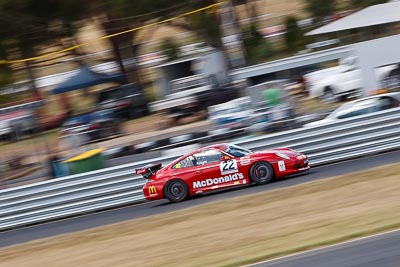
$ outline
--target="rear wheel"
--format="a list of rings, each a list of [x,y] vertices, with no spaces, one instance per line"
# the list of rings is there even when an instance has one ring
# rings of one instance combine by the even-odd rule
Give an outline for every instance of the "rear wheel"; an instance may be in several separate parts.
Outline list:
[[[325,103],[333,103],[337,102],[337,97],[334,92],[332,88],[329,86],[327,86],[324,90],[324,92],[322,96],[322,101]]]
[[[274,176],[274,172],[273,168],[270,163],[264,162],[256,162],[250,169],[250,180],[255,183],[258,184],[266,184],[270,182],[271,182]]]
[[[186,183],[181,180],[171,180],[166,186],[164,190],[164,194],[167,199],[171,202],[179,202],[184,200],[188,197],[189,193],[188,187],[187,187]]]

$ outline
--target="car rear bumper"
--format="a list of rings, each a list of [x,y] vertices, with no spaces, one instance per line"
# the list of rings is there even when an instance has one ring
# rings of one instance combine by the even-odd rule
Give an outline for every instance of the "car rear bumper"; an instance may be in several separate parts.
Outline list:
[[[157,200],[162,199],[164,198],[163,193],[163,188],[157,185],[155,185],[151,183],[146,183],[143,187],[143,191],[144,197],[148,200]]]

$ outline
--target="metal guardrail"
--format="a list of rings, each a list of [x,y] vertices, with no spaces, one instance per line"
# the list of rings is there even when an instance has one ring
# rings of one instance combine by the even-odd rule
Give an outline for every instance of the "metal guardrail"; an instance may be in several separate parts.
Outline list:
[[[351,46],[340,46],[342,47],[333,48],[321,51],[313,52],[301,55],[294,56],[265,63],[255,65],[238,69],[231,71],[229,75],[231,76],[232,80],[244,79],[257,76],[289,69],[310,65],[323,62],[342,58],[351,55]]]
[[[21,110],[34,110],[42,106],[43,105],[43,101],[41,100],[36,100],[38,101],[34,101],[22,104],[12,106],[1,108],[0,109],[0,114],[3,114]]]
[[[153,162],[168,163],[180,155],[173,155],[99,170],[18,187],[7,189],[0,191],[0,230],[5,230],[17,227],[95,211],[144,201],[141,189],[145,182],[144,178],[134,175],[134,169]],[[290,147],[305,153],[309,156],[311,166],[316,166],[353,158],[400,148],[400,108],[398,108],[367,115],[343,120],[339,122],[316,127],[303,128],[261,136],[235,143],[251,149],[258,150],[284,146]]]

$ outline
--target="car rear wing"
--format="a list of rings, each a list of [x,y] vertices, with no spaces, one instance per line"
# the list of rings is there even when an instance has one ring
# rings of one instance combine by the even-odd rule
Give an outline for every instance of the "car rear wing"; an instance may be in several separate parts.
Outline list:
[[[156,164],[152,164],[145,166],[141,168],[135,169],[135,173],[138,175],[142,175],[145,179],[147,179],[154,175],[159,170],[162,168],[162,163],[158,163]]]

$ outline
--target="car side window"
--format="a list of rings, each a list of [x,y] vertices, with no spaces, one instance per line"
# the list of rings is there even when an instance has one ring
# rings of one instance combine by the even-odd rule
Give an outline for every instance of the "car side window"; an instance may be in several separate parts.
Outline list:
[[[220,151],[214,149],[210,149],[208,150],[202,151],[189,156],[180,161],[173,166],[172,169],[178,169],[196,166],[199,166],[211,163],[220,162],[223,155],[224,154]]]
[[[190,155],[177,163],[171,168],[176,169],[191,167],[196,165],[195,158],[194,156]]]
[[[382,97],[379,99],[381,106],[381,110],[384,110],[392,108],[399,107],[399,101],[391,97]]]
[[[356,112],[350,112],[348,113],[343,114],[339,116],[338,115],[338,119],[343,119],[355,116],[359,115],[354,113]]]
[[[348,118],[356,116],[358,116],[375,112],[382,110],[383,110],[383,106],[381,102],[378,98],[373,98],[371,99],[361,100],[348,107],[349,110],[347,112],[344,108],[340,113],[342,114],[336,118],[341,119]]]
[[[370,112],[370,108],[363,108],[365,109],[361,109],[346,113],[342,114],[343,115],[338,116],[338,119],[342,119],[358,116],[362,115],[367,114]]]
[[[216,162],[220,162],[223,155],[222,152],[219,151],[214,149],[210,149],[208,150],[202,151],[193,155],[194,156],[196,161],[196,165],[203,165]]]

